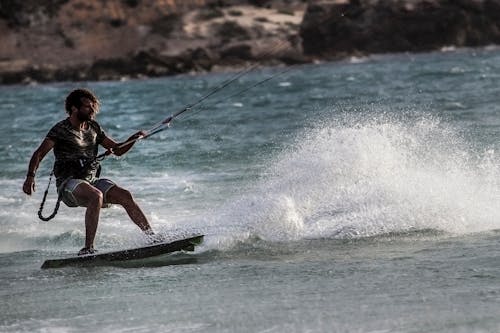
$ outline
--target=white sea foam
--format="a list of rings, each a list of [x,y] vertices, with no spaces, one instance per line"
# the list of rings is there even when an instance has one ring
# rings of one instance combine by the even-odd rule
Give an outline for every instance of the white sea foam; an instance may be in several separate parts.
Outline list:
[[[471,233],[500,228],[498,217],[500,210],[500,196],[498,181],[500,174],[498,156],[493,150],[477,152],[450,126],[430,116],[410,117],[401,121],[385,115],[379,115],[367,120],[344,117],[304,134],[301,140],[297,140],[296,146],[283,152],[271,165],[268,176],[257,184],[250,194],[226,205],[216,215],[223,215],[226,221],[239,221],[261,238],[274,240],[326,237],[367,237],[386,233],[430,229],[453,233]]]

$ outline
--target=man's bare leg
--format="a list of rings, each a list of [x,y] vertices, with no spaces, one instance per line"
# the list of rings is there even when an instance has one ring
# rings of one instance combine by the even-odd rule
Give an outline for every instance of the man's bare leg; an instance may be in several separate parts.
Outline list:
[[[154,233],[145,215],[135,201],[133,197],[129,191],[118,186],[114,186],[109,189],[106,195],[106,203],[117,204],[123,206],[129,216],[134,223],[144,232],[149,235],[155,234]]]
[[[73,195],[77,198],[78,202],[87,207],[85,217],[86,236],[85,241],[85,248],[91,249],[93,246],[99,220],[100,210],[102,206],[103,202],[103,196],[101,191],[87,183],[80,183],[73,192]]]

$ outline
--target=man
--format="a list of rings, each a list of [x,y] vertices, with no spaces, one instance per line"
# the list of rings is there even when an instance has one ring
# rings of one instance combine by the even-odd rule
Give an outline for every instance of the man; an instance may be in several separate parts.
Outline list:
[[[76,89],[67,96],[65,103],[65,108],[69,116],[52,127],[38,149],[33,153],[23,187],[23,191],[30,196],[35,189],[35,174],[42,160],[50,150],[54,149],[55,160],[54,167],[57,189],[63,202],[69,207],[86,206],[85,223],[86,232],[85,247],[79,251],[79,255],[94,253],[94,241],[99,219],[100,209],[107,204],[118,204],[124,207],[132,221],[148,236],[153,236],[154,233],[144,214],[137,204],[128,190],[120,187],[108,179],[99,179],[99,165],[96,159],[99,144],[110,152],[118,156],[125,154],[134,144],[136,139],[142,137],[145,133],[141,131],[133,135],[122,144],[116,142],[108,136],[94,119],[99,110],[99,100],[92,92],[86,89]]]

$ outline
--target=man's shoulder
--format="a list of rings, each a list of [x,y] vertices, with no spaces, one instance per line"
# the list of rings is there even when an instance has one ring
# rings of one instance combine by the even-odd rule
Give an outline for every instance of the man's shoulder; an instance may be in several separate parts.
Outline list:
[[[70,124],[69,118],[66,118],[56,123],[52,128],[66,128],[71,127],[71,122]]]
[[[63,128],[67,128],[69,123],[69,126],[71,126],[71,124],[68,119],[68,118],[62,120],[57,122],[54,126],[52,126],[50,130],[52,131],[56,129]]]
[[[99,123],[95,120],[88,120],[89,125],[93,127],[99,127],[99,128],[101,127]]]
[[[97,121],[93,120],[89,120],[88,123],[91,129],[92,128],[96,133],[100,134],[105,132],[104,131],[102,127]]]
[[[54,125],[52,126],[47,135],[47,137],[52,138],[59,136],[63,133],[64,133],[71,129],[71,124],[67,118],[58,122]]]

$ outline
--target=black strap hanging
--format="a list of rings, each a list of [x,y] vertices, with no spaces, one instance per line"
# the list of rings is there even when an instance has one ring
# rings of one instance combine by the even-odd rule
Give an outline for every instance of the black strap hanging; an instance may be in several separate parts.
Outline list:
[[[50,216],[46,217],[42,216],[44,206],[48,193],[54,173],[54,171],[52,171],[50,175],[48,184],[43,197],[40,207],[38,211],[38,216],[41,220],[46,222],[49,221],[55,217],[57,213],[62,199],[62,195],[60,194],[59,193],[58,198],[53,212]]]

